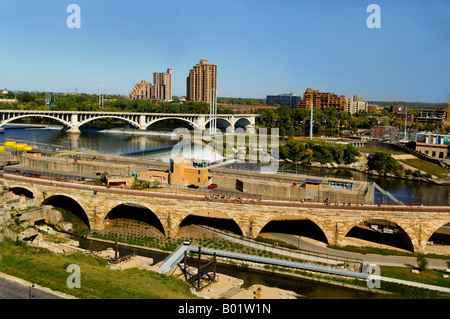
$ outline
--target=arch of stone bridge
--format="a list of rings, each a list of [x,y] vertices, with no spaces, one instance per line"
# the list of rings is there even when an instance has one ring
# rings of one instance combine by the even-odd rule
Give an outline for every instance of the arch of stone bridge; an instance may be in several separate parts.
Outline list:
[[[416,237],[410,226],[411,225],[406,224],[404,220],[400,220],[396,218],[389,217],[383,216],[365,216],[367,217],[360,218],[353,220],[349,223],[343,224],[340,225],[338,233],[341,240],[346,237],[350,230],[359,225],[367,221],[374,220],[383,220],[388,221],[393,224],[396,224],[402,231],[406,235],[406,239],[409,240],[409,245],[416,251]]]
[[[89,122],[100,119],[107,118],[113,118],[121,120],[128,123],[134,127],[139,128],[139,123],[135,122],[136,121],[131,120],[125,116],[111,115],[103,115],[99,116],[93,116],[86,119],[77,123],[79,127]]]
[[[72,126],[70,122],[71,121],[66,121],[56,116],[52,116],[36,113],[38,114],[30,114],[20,115],[7,119],[3,121],[2,122],[0,126],[3,126],[10,122],[14,121],[18,119],[30,117],[42,117],[54,120],[59,122],[62,124],[66,127],[70,127]]]
[[[177,214],[176,219],[172,218],[173,222],[172,228],[173,234],[178,234],[181,228],[182,223],[190,216],[194,216],[206,218],[214,218],[227,219],[233,221],[237,226],[242,234],[246,235],[245,229],[249,227],[246,225],[245,221],[240,219],[239,216],[233,216],[227,211],[219,210],[215,208],[201,208],[199,209],[185,210],[182,214]]]
[[[29,187],[21,185],[12,184],[7,186],[11,192],[14,189],[22,189],[30,193],[32,193],[31,194],[33,198],[35,197],[36,189],[32,187]]]
[[[79,198],[63,193],[53,193],[48,195],[44,192],[43,196],[43,200],[40,205],[53,205],[51,204],[53,200],[57,200],[58,196],[60,198],[64,198],[69,199],[77,204],[78,204],[81,209],[80,214],[83,216],[77,216],[81,219],[86,223],[87,223],[88,228],[90,229],[93,224],[92,218],[90,216],[89,212]]]
[[[445,225],[450,223],[450,219],[447,220],[443,222],[441,220],[440,225],[434,225],[422,226],[421,228],[421,232],[423,240],[419,243],[419,247],[418,247],[420,251],[424,251],[426,247],[427,242],[428,242],[433,234],[441,227]]]
[[[9,187],[9,190],[15,194],[18,195],[22,195],[28,198],[34,198],[34,192],[29,189],[25,187],[19,186],[17,187]]]
[[[123,203],[115,205],[116,206],[112,207],[103,219],[103,227],[111,220],[118,218],[129,218],[139,220],[150,224],[157,229],[162,232],[163,236],[167,234],[167,224],[165,228],[159,216],[151,209],[144,204],[139,203],[128,202],[124,201]],[[140,216],[134,212],[127,216],[127,212],[121,212],[120,210],[125,207],[127,208],[134,207],[138,210],[142,210],[143,214]]]
[[[177,117],[173,116],[175,117],[168,117],[158,118],[144,124],[146,128],[157,122],[164,120],[180,120],[185,122],[192,126],[194,129],[198,129],[198,125],[193,122],[192,121],[182,117]]]
[[[333,243],[333,239],[334,233],[329,230],[326,226],[324,222],[321,221],[313,216],[306,213],[304,214],[299,214],[283,213],[281,214],[271,215],[267,215],[263,218],[258,218],[258,220],[253,220],[252,222],[251,229],[252,237],[255,238],[259,235],[262,229],[268,224],[273,221],[277,221],[302,220],[309,221],[315,224],[323,233],[326,239],[328,244]]]

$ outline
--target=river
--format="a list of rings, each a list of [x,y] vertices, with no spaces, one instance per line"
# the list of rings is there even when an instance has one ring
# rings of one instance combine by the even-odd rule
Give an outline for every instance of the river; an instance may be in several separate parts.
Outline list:
[[[81,134],[68,134],[60,131],[61,126],[55,126],[51,129],[41,128],[21,128],[13,127],[6,125],[4,134],[0,134],[0,143],[4,143],[7,139],[28,141],[32,145],[36,143],[43,143],[70,149],[88,149],[111,154],[120,154],[128,152],[137,152],[135,156],[145,159],[158,159],[167,161],[171,154],[171,150],[166,148],[177,144],[179,140],[172,140],[170,136],[161,136],[145,134],[132,134],[128,131],[113,133],[92,128],[82,128]],[[335,176],[351,178],[358,180],[373,180],[384,189],[392,194],[399,200],[408,204],[450,204],[450,187],[401,179],[381,177],[350,170],[342,169],[312,168],[306,166],[287,164],[278,169],[283,172],[306,174],[314,176]],[[258,165],[246,163],[235,164],[223,164],[223,167],[231,167],[242,170],[258,170]],[[150,151],[163,148],[161,151]],[[378,196],[377,201],[383,200]],[[205,156],[211,156],[210,152]]]

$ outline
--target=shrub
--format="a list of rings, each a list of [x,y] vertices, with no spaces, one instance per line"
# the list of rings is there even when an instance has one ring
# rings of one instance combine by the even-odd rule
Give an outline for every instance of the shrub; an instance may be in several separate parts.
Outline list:
[[[418,254],[417,259],[417,263],[420,270],[423,271],[427,269],[428,265],[428,260],[425,256],[424,254]]]

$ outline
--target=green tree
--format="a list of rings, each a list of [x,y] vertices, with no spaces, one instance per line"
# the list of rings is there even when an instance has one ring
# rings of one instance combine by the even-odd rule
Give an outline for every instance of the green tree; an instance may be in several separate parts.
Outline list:
[[[417,263],[420,270],[423,271],[427,269],[429,264],[428,260],[425,256],[424,254],[419,253],[417,256]]]
[[[355,162],[357,156],[361,155],[360,154],[356,147],[351,144],[347,144],[346,148],[344,150],[343,159],[346,164],[349,164]]]
[[[389,155],[389,154],[381,152],[376,152],[373,157],[368,159],[368,166],[369,170],[374,170],[378,171],[382,173],[388,173],[400,176],[404,175],[404,170],[400,163]]]

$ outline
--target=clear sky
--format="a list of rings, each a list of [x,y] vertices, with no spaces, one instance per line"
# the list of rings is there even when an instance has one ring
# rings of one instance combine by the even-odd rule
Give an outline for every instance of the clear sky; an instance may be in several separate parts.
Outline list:
[[[152,72],[165,72],[167,68],[173,68],[173,95],[186,95],[186,78],[191,67],[202,59],[218,65],[218,96],[264,98],[268,94],[291,93],[301,96],[307,87],[349,96],[359,93],[367,100],[392,100],[438,102],[447,102],[450,90],[450,0],[415,1],[411,0],[318,0],[314,1],[264,0],[63,0],[0,0],[0,89],[70,92],[76,84],[79,92],[98,93],[100,83],[106,93],[129,94],[135,84],[143,80],[152,81]],[[365,10],[370,3],[378,4],[381,10],[381,28],[368,29],[366,21],[370,14]],[[81,7],[81,28],[68,29],[66,21],[71,13],[65,11],[72,2]]]

